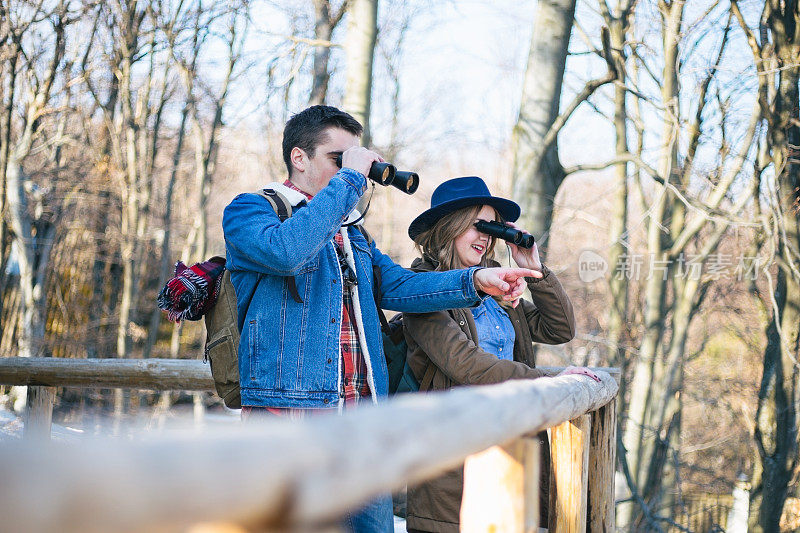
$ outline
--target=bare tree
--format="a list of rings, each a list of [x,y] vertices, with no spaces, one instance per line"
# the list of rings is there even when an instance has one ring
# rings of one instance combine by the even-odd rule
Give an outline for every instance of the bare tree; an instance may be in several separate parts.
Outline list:
[[[688,193],[702,175],[694,166],[702,131],[713,127],[704,120],[704,111],[713,97],[709,90],[726,50],[730,20],[724,31],[715,59],[700,84],[692,118],[683,119],[680,103],[680,72],[685,3],[660,1],[658,7],[662,19],[661,34],[663,54],[659,59],[662,74],[657,83],[661,91],[657,106],[661,111],[660,151],[655,166],[650,166],[633,154],[618,154],[617,161],[633,161],[647,180],[656,180],[651,202],[647,208],[647,254],[650,271],[646,279],[641,342],[631,367],[630,385],[620,459],[626,464],[630,488],[639,498],[638,513],[631,503],[622,507],[618,516],[620,525],[634,527],[641,520],[645,528],[655,527],[653,512],[672,508],[678,465],[678,445],[681,427],[683,376],[690,323],[702,304],[712,279],[699,274],[699,270],[717,248],[729,228],[751,199],[749,194],[738,195],[735,202],[728,203],[733,185],[739,178],[756,133],[758,111],[754,109],[737,151],[725,150],[727,139],[723,120],[720,152],[723,161],[707,180],[702,196],[694,197]],[[684,152],[677,141],[684,130],[689,140]],[[685,260],[691,256],[691,266]]]
[[[168,79],[169,63],[159,52],[163,45],[163,33],[159,31],[157,20],[160,3],[140,0],[120,0],[97,5],[96,38],[91,41],[82,64],[82,79],[101,119],[100,142],[95,144],[98,158],[107,162],[110,177],[117,183],[109,205],[119,204],[118,241],[119,256],[111,262],[118,265],[122,278],[112,277],[112,302],[108,309],[118,317],[116,325],[116,357],[125,358],[132,354],[133,335],[142,339],[141,327],[137,325],[139,302],[146,284],[142,277],[148,272],[145,259],[154,241],[150,230],[153,187],[156,175],[156,162],[160,152],[164,111],[173,91]],[[118,420],[124,409],[124,394],[120,391],[115,392],[115,410]],[[109,215],[109,221],[117,219],[113,211]]]
[[[53,114],[53,89],[62,72],[65,48],[65,31],[69,21],[69,4],[63,0],[50,12],[43,12],[41,6],[33,11],[30,18],[17,27],[9,27],[9,38],[13,43],[10,51],[16,56],[11,61],[13,69],[20,63],[28,74],[24,79],[30,80],[30,86],[16,87],[17,75],[12,75],[7,109],[4,153],[4,184],[7,197],[7,214],[19,268],[19,284],[21,292],[21,333],[19,337],[19,355],[24,356],[42,355],[44,335],[44,296],[46,292],[44,285],[55,227],[52,221],[42,216],[45,191],[34,182],[26,169],[26,163],[32,155],[37,144],[56,151],[65,140],[56,129],[44,140],[46,119]],[[36,41],[36,37],[29,37],[24,34],[38,18],[50,20],[52,33],[48,48],[49,54]],[[23,113],[18,136],[14,137],[11,115],[14,107],[14,94],[21,88],[20,104]],[[24,16],[26,10],[21,9],[16,13],[9,12],[9,19]]]
[[[592,95],[596,89],[614,80],[617,76],[616,67],[610,55],[607,33],[603,35],[603,54],[607,61],[608,73],[600,79],[589,81],[559,116],[559,107],[563,78],[576,4],[576,0],[543,0],[538,3],[531,40],[519,114],[512,138],[514,197],[522,205],[522,224],[537,236],[544,255],[552,217],[554,197],[566,174],[558,158],[557,136],[575,109]]]
[[[800,223],[797,218],[800,208],[800,167],[797,160],[800,132],[798,110],[799,104],[800,58],[800,11],[796,3],[766,0],[761,14],[759,38],[748,26],[736,0],[732,0],[731,8],[745,33],[753,54],[758,78],[758,101],[767,125],[766,144],[767,155],[775,176],[774,185],[766,184],[764,219],[765,244],[771,259],[765,270],[770,282],[764,298],[770,313],[766,329],[767,345],[764,352],[763,371],[758,398],[754,434],[758,455],[752,483],[753,487],[750,526],[753,531],[777,531],[789,484],[798,465],[797,405],[800,400],[800,307]]]
[[[628,121],[626,78],[626,62],[625,43],[629,36],[635,0],[619,0],[613,10],[605,0],[600,0],[599,4],[604,23],[609,29],[610,49],[617,73],[617,78],[614,88],[614,112],[613,119],[615,134],[615,153],[618,158],[628,153]],[[624,276],[612,276],[609,285],[611,304],[609,308],[607,337],[610,363],[615,366],[625,365],[627,342],[631,334],[626,329],[628,313],[628,279]],[[610,228],[610,245],[608,257],[609,264],[616,265],[625,254],[630,246],[627,234],[629,188],[628,162],[622,161],[614,167],[615,175],[613,187],[614,195]]]
[[[702,307],[714,277],[705,274],[703,270],[732,226],[753,227],[741,213],[752,203],[751,186],[740,192],[743,170],[757,134],[759,110],[754,108],[745,124],[728,119],[729,108],[723,100],[733,97],[717,78],[729,42],[730,16],[720,32],[699,31],[697,21],[684,21],[684,1],[660,1],[652,4],[660,17],[658,44],[639,43],[628,32],[635,2],[621,2],[613,9],[601,3],[600,10],[609,29],[612,53],[619,76],[613,99],[613,118],[616,135],[616,157],[606,163],[565,168],[564,174],[616,166],[610,254],[612,273],[609,314],[609,359],[626,368],[622,390],[628,389],[622,407],[624,426],[618,454],[634,498],[619,508],[618,525],[632,529],[659,530],[669,520],[672,506],[680,499],[678,482],[679,476],[683,384],[690,325]],[[635,168],[634,180],[643,199],[646,253],[638,255],[626,237],[631,230],[627,215],[628,176],[624,166],[627,162]],[[705,70],[694,92],[679,89],[686,78],[681,69],[687,63]],[[710,35],[719,40],[711,61],[696,53],[698,43]],[[698,148],[708,149],[713,141],[719,158],[711,164],[707,159],[698,165]],[[643,301],[628,300],[628,285],[642,281]],[[642,70],[650,79],[652,89],[645,90],[635,74]],[[634,144],[627,141],[631,122],[639,137]],[[648,108],[647,129],[642,124],[641,103]],[[644,145],[656,146],[655,157],[645,156]],[[738,145],[731,147],[731,129],[736,129]],[[625,45],[631,48],[630,59],[623,55]],[[641,330],[641,337],[634,340],[632,330]],[[699,18],[711,27],[704,14]]]

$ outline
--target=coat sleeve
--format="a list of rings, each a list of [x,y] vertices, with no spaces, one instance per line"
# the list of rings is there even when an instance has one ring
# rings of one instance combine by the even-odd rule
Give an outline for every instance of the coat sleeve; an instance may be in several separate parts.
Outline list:
[[[545,266],[543,270],[544,277],[540,279],[528,278],[528,287],[531,293],[533,303],[521,299],[523,310],[533,341],[548,344],[560,344],[568,342],[574,338],[576,329],[576,324],[573,306],[562,285],[553,272]]]
[[[282,223],[268,201],[256,194],[240,194],[225,209],[223,215],[223,229],[229,270],[243,270],[276,275],[292,275],[303,265],[316,255],[333,237],[346,217],[355,206],[366,186],[366,178],[356,171],[342,168],[331,180],[329,184],[302,208]]]
[[[471,340],[467,336],[447,311],[419,314],[404,313],[405,331],[411,352],[409,358],[420,357],[424,353],[430,360],[435,365],[456,384],[463,385],[499,383],[511,379],[532,379],[542,377],[545,373],[520,362],[500,359],[494,355],[484,351]]]
[[[397,311],[420,313],[480,305],[481,300],[474,285],[474,273],[478,268],[474,267],[443,272],[415,272],[397,265],[389,257],[378,250],[373,241],[371,247],[372,265],[380,270],[381,284],[381,308]]]

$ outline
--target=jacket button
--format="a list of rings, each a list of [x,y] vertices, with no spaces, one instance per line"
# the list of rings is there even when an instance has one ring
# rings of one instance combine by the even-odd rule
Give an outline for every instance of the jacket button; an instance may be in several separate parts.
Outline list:
[[[331,401],[330,400],[326,398],[326,399],[323,400],[324,405],[325,404],[327,404]]]
[[[332,359],[330,358],[328,358],[327,361],[328,364],[332,363]]]
[[[465,324],[465,322],[463,321],[459,321],[459,325],[462,326],[466,325]]]
[[[335,323],[336,322],[336,318],[331,318],[331,323]]]

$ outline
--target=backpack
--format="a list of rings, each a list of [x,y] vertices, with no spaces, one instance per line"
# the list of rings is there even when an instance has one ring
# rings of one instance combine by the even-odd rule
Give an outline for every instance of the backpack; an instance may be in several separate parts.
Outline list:
[[[235,292],[230,279],[230,273],[226,268],[224,272],[216,303],[204,316],[204,320],[207,333],[204,354],[204,362],[209,363],[216,391],[227,407],[234,409],[241,408],[238,361],[238,348],[240,336],[237,324],[237,304]]]

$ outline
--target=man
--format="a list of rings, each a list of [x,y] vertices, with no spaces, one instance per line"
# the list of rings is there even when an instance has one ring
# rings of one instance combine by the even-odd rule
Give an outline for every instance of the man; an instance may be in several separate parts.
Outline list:
[[[479,305],[478,291],[515,301],[525,289],[524,276],[541,277],[541,273],[527,269],[479,268],[441,272],[412,273],[391,261],[352,224],[362,217],[354,208],[367,187],[367,175],[372,163],[383,158],[358,144],[363,127],[348,114],[329,106],[313,106],[292,117],[284,128],[283,155],[290,179],[265,186],[285,196],[293,207],[292,216],[282,222],[268,200],[257,194],[240,194],[225,209],[223,221],[228,267],[236,293],[240,329],[239,362],[243,415],[266,412],[298,418],[310,410],[348,408],[364,401],[375,403],[387,394],[387,375],[373,285],[380,281],[381,308],[418,313]],[[347,519],[349,528],[356,531],[392,531],[391,501],[383,497]],[[338,155],[342,155],[342,169],[335,164]]]

